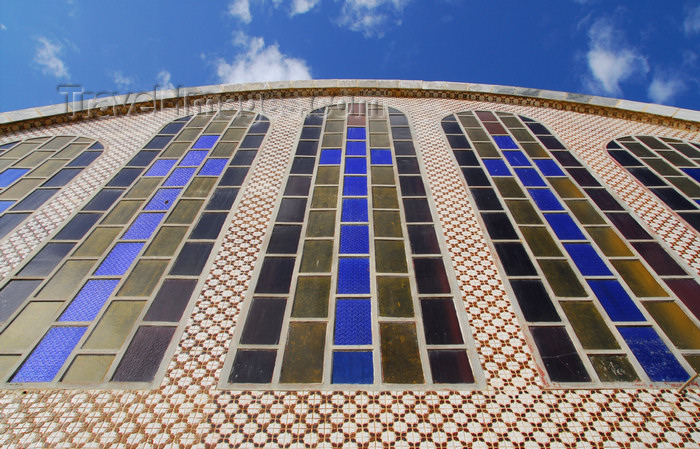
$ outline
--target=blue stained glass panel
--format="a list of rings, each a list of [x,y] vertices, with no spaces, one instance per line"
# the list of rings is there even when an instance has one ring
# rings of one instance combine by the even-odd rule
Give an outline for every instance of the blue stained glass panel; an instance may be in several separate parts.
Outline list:
[[[175,164],[177,160],[157,160],[146,173],[144,176],[153,177],[161,176],[165,176],[171,169]]]
[[[500,149],[518,149],[518,146],[514,140],[509,136],[502,135],[504,136],[493,136],[494,140]]]
[[[367,196],[368,192],[367,183],[367,176],[344,176],[344,183],[343,196]]]
[[[531,162],[528,159],[525,154],[520,151],[503,151],[503,155],[508,161],[511,166],[515,167],[532,166]]]
[[[681,170],[690,176],[695,180],[700,183],[700,168],[682,168]]]
[[[211,149],[220,137],[218,136],[201,136],[195,143],[192,148],[195,149]]]
[[[530,194],[540,210],[545,211],[562,211],[565,209],[563,207],[556,197],[550,190],[546,189],[528,189],[529,194]]]
[[[345,159],[345,174],[367,174],[367,166],[365,157],[350,157]]]
[[[613,274],[595,250],[590,244],[564,244],[565,249],[569,254],[580,272],[585,276],[610,276]]]
[[[371,320],[371,304],[369,299],[338,299],[336,306],[335,322],[334,345],[368,345],[372,343]]]
[[[688,374],[673,355],[658,335],[653,328],[644,326],[633,327],[617,327],[621,335],[632,351],[638,361],[652,381],[657,382],[683,382],[690,378]]]
[[[337,384],[371,384],[374,382],[373,371],[373,359],[371,351],[363,351],[343,352],[337,351],[333,353],[333,362],[332,383]]]
[[[29,169],[12,168],[8,168],[0,174],[0,188],[6,187],[10,185],[29,171]]]
[[[60,317],[59,321],[93,321],[118,284],[119,279],[108,279],[106,280],[89,280],[83,287]]]
[[[349,127],[347,131],[347,138],[350,139],[355,140],[359,140],[366,139],[366,128],[362,127]]]
[[[181,187],[186,185],[194,174],[197,168],[191,167],[186,168],[176,168],[163,184],[164,187]]]
[[[391,151],[387,149],[373,149],[370,151],[371,155],[371,165],[392,165],[392,160]]]
[[[484,159],[483,162],[491,176],[511,176],[510,170],[503,160],[499,159]]]
[[[544,181],[535,169],[529,168],[515,168],[514,170],[519,178],[526,187],[545,187],[546,185]]]
[[[644,316],[627,293],[619,282],[615,280],[588,280],[589,285],[598,299],[608,315],[614,321],[646,321]]]
[[[340,149],[323,149],[320,154],[319,164],[324,165],[340,165],[342,153]]]
[[[208,159],[205,163],[201,169],[198,174],[202,176],[217,176],[221,174],[226,166],[228,159]]]
[[[153,234],[165,215],[165,213],[141,213],[134,221],[122,238],[126,240],[146,240]]]
[[[368,222],[368,204],[367,199],[361,198],[356,199],[354,198],[342,199],[342,213],[341,217],[342,222]]]
[[[16,383],[23,382],[51,382],[59,371],[74,348],[82,337],[87,328],[85,327],[52,327],[42,339],[10,382]]]
[[[6,201],[0,201],[0,213],[4,212],[6,210],[10,207],[16,202],[12,201],[8,201],[4,200]]]
[[[153,197],[145,207],[144,210],[167,210],[172,206],[179,195],[183,189],[159,189]]]
[[[370,294],[370,288],[369,258],[340,258],[338,262],[338,279],[337,294]]]
[[[96,271],[95,275],[121,276],[125,273],[135,260],[144,244],[142,241],[137,243],[120,243],[116,244]]]
[[[346,155],[353,156],[366,156],[366,141],[348,141],[346,145]]]
[[[561,169],[555,161],[547,159],[541,159],[543,160],[537,159],[539,160],[533,160],[542,173],[546,176],[565,176],[565,173]]]
[[[199,166],[204,160],[208,156],[209,152],[205,151],[190,150],[184,157],[178,165],[179,166]]]
[[[585,240],[585,237],[578,226],[568,214],[544,214],[545,218],[552,228],[557,236],[561,240]]]
[[[341,228],[340,251],[341,254],[369,254],[369,226],[343,225]]]

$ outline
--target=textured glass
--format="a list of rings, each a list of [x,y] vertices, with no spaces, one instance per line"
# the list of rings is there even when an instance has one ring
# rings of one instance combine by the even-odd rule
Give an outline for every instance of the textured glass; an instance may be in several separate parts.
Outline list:
[[[222,173],[228,162],[228,159],[209,159],[204,163],[203,167],[199,171],[198,175],[203,176],[218,176]]]
[[[357,299],[339,299],[336,304],[334,340],[334,345],[368,345],[372,343],[371,314],[371,304],[369,299],[365,300]]]
[[[108,280],[89,280],[61,316],[59,321],[90,321],[94,320],[100,310],[120,281],[116,279],[110,279]]]
[[[157,160],[146,173],[144,176],[164,176],[169,173],[171,169],[177,161],[175,160],[165,159],[163,160]]]
[[[82,337],[87,328],[85,327],[52,327],[37,346],[12,379],[11,382],[15,383],[24,382],[51,382],[59,371],[74,348]]]
[[[158,227],[165,215],[165,213],[141,213],[134,221],[122,238],[126,240],[145,240],[149,238]]]
[[[118,243],[107,256],[95,273],[95,275],[115,275],[120,276],[126,273],[126,272],[136,258],[144,244],[145,243]]]
[[[169,188],[167,189],[159,189],[154,196],[145,207],[144,209],[149,211],[154,210],[166,210],[170,209],[179,195],[182,191],[182,189],[174,188]]]

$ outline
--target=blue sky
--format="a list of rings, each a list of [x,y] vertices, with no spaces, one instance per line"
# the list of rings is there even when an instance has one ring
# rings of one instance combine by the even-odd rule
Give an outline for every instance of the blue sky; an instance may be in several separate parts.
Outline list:
[[[313,78],[419,79],[508,85],[595,94],[700,110],[700,0],[651,1],[565,0],[516,1],[512,0],[232,0],[216,2],[154,1],[28,1],[0,0],[0,111],[5,111],[65,102],[57,86],[69,84],[80,86],[66,90],[120,94],[153,90],[155,84],[166,87]]]

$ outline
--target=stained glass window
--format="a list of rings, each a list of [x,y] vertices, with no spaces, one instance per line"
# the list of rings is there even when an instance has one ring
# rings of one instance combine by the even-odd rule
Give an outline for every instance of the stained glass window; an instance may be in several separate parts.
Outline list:
[[[583,385],[617,383],[685,382],[698,366],[700,343],[700,286],[693,271],[673,255],[604,185],[573,153],[542,124],[525,117],[503,112],[475,111],[448,116],[441,124],[463,174],[470,195],[489,238],[509,293],[551,382],[564,385]]]

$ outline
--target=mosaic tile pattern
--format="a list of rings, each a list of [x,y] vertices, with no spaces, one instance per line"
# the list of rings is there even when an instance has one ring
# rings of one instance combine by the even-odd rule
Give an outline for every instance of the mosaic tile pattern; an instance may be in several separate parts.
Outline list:
[[[63,136],[34,138],[0,145],[0,238],[4,238],[29,218],[33,212],[40,208],[102,154],[103,145],[95,140],[85,137]]]
[[[2,378],[9,385],[23,386],[29,383],[83,384],[150,383],[156,378],[181,320],[185,317],[193,294],[257,152],[261,139],[252,144],[250,138],[264,137],[269,125],[267,118],[251,113],[222,112],[181,118],[167,125],[154,137],[47,243],[0,288],[3,327],[0,333],[0,357],[13,358],[16,363],[3,367]]]
[[[607,145],[608,152],[612,157],[672,210],[674,211],[694,229],[700,232],[700,144],[667,137],[641,136],[631,136],[615,139]]]
[[[700,445],[700,406],[695,385],[683,394],[668,388],[549,390],[530,350],[486,240],[441,127],[441,120],[450,113],[487,109],[533,117],[557,134],[659,237],[697,272],[700,268],[700,245],[680,218],[672,214],[607,155],[604,145],[619,135],[657,135],[698,141],[697,134],[663,126],[550,108],[533,101],[530,106],[446,98],[409,98],[387,89],[386,97],[301,97],[260,101],[223,106],[248,108],[266,113],[274,122],[237,207],[228,232],[160,387],[154,390],[73,390],[33,389],[0,391],[0,444],[11,448],[76,447],[343,447],[366,447],[587,448],[686,448]],[[215,388],[226,375],[222,368],[258,256],[267,235],[303,122],[308,111],[330,104],[353,101],[381,102],[404,111],[411,120],[413,134],[436,209],[435,217],[442,227],[488,386],[486,391],[445,390],[431,391],[236,391]],[[93,179],[104,182],[140,148],[150,135],[183,113],[173,108],[157,113],[65,124],[13,134],[4,139],[17,140],[49,133],[95,135],[116,151],[107,153]],[[1,268],[17,263],[46,231],[66,218],[64,210],[71,196],[2,250]],[[71,193],[78,198],[87,198],[98,185],[85,183]]]
[[[476,386],[480,373],[464,316],[455,305],[455,280],[451,280],[437,235],[433,216],[407,117],[396,109],[353,103],[343,108],[318,109],[306,117],[277,214],[242,326],[233,339],[239,343],[232,351],[225,372],[229,372],[227,388],[364,388],[368,386],[424,388],[435,385],[459,387]]]
[[[442,121],[442,126],[499,259],[501,267],[550,380],[560,384],[666,382],[684,383],[694,371],[692,365],[700,345],[700,287],[688,267],[682,267],[633,217],[542,123],[515,114],[478,111],[451,115]],[[653,272],[667,285],[666,289],[659,283]]]

